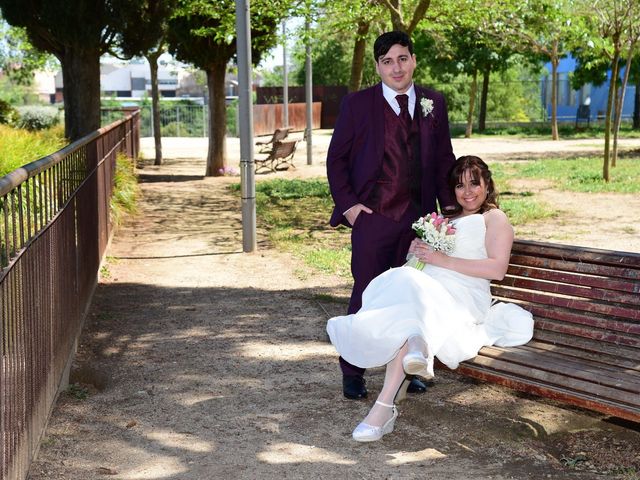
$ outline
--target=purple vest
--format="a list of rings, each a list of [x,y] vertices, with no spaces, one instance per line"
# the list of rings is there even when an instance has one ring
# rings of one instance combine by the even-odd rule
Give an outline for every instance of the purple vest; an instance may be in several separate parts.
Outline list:
[[[399,117],[385,100],[384,113],[384,130],[385,134],[384,143],[385,147],[381,173],[367,202],[373,210],[388,218],[398,221],[412,203],[420,210],[420,199],[421,171],[419,157],[420,150],[418,117],[415,111],[409,132],[407,131]]]

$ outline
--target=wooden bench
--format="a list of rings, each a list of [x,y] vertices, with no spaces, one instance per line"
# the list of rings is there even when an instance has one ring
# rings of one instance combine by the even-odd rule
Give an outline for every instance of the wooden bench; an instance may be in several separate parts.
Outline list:
[[[509,270],[503,281],[493,283],[492,292],[497,300],[517,303],[534,314],[535,326],[533,340],[524,346],[507,348],[484,347],[475,358],[460,365],[458,371],[465,375],[636,422],[640,422],[640,254],[619,252],[529,241],[515,241]]]
[[[275,130],[270,139],[265,141],[256,142],[256,146],[259,146],[259,150],[258,153],[266,153],[270,152],[277,143],[285,140],[292,129],[290,128],[280,128]]]
[[[292,141],[277,142],[269,152],[267,156],[263,158],[255,158],[254,160],[256,173],[260,173],[264,171],[274,172],[278,170],[284,170],[290,168],[295,168],[293,161],[298,141]]]

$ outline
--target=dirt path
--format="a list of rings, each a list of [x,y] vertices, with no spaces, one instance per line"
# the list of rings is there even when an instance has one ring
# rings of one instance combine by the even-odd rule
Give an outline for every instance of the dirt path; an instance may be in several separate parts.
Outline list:
[[[62,395],[53,413],[40,453],[32,468],[31,479],[264,479],[351,478],[518,479],[565,478],[598,479],[607,471],[610,478],[638,478],[631,469],[640,469],[640,434],[635,426],[621,426],[605,421],[601,416],[465,379],[441,369],[427,394],[403,404],[395,433],[370,446],[353,443],[349,433],[369,408],[369,403],[343,400],[335,352],[324,336],[326,316],[344,313],[350,284],[338,278],[308,272],[295,258],[270,250],[261,236],[259,253],[242,254],[240,204],[225,186],[237,178],[203,178],[204,164],[201,159],[171,160],[161,167],[147,166],[140,171],[144,196],[139,214],[119,230],[110,248],[108,261],[83,333],[72,379],[88,390]],[[384,372],[377,368],[367,376],[372,396],[380,389]],[[314,175],[324,171],[321,165],[281,175]],[[330,303],[327,294],[339,300]]]

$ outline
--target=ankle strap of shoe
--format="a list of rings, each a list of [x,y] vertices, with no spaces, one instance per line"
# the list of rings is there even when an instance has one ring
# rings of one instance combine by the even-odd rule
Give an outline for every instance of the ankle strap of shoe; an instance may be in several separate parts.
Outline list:
[[[392,408],[396,405],[391,404],[387,404],[377,400],[374,402],[388,408]]]

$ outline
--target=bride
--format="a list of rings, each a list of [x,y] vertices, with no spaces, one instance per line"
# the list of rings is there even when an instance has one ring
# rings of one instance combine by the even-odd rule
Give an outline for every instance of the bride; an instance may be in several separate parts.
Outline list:
[[[433,378],[434,357],[450,368],[455,370],[460,362],[474,357],[483,345],[513,346],[527,343],[532,337],[533,321],[530,313],[513,304],[491,304],[490,280],[503,278],[507,271],[514,234],[507,217],[498,207],[496,190],[488,166],[477,156],[463,156],[456,161],[449,174],[449,185],[455,194],[457,209],[451,221],[456,228],[454,252],[449,256],[433,250],[419,239],[413,241],[408,251],[426,265],[422,271],[409,267],[393,268],[376,277],[364,291],[362,308],[356,313],[329,319],[327,329],[331,341],[341,356],[350,363],[365,368],[386,365],[386,373],[382,390],[366,418],[352,431],[354,440],[362,442],[375,441],[392,432],[398,413],[394,402],[404,398],[407,384],[406,375],[418,375],[427,379]]]

